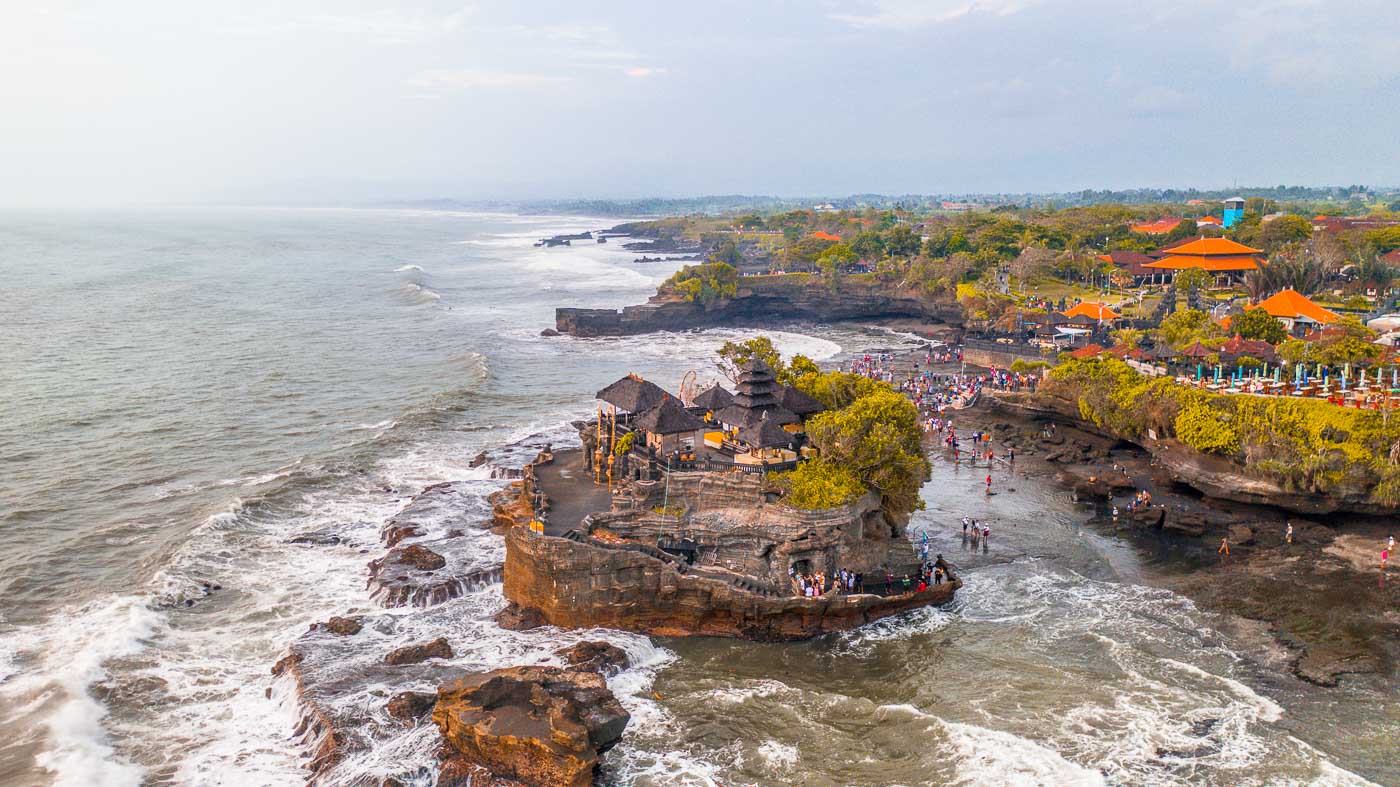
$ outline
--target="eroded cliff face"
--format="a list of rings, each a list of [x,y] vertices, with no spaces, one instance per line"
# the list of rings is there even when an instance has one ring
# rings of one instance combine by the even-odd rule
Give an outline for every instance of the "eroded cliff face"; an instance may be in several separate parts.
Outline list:
[[[769,325],[782,321],[830,322],[879,318],[913,318],[954,324],[962,322],[961,312],[951,295],[926,297],[913,290],[877,282],[848,278],[839,280],[835,293],[816,275],[792,275],[742,278],[736,296],[706,305],[681,301],[658,295],[644,305],[630,306],[621,310],[564,308],[556,309],[556,331],[583,337],[630,335],[721,326]]]
[[[1370,501],[1370,490],[1346,485],[1323,492],[1295,489],[1244,463],[1231,458],[1201,453],[1171,438],[1152,439],[1111,433],[1080,417],[1077,401],[1043,391],[1036,394],[996,392],[990,397],[991,406],[1025,415],[1045,417],[1076,425],[1079,429],[1138,444],[1150,453],[1158,464],[1169,469],[1175,479],[1212,498],[1245,504],[1270,506],[1305,514],[1325,514],[1341,512],[1382,515],[1395,513],[1395,508]]]
[[[720,579],[681,572],[676,565],[639,551],[531,533],[523,528],[513,528],[506,536],[505,596],[510,602],[507,618],[526,619],[567,628],[605,627],[664,636],[726,636],[768,641],[801,639],[848,629],[906,610],[951,601],[960,581],[941,584],[922,593],[913,592],[893,597],[831,594],[823,597],[767,596],[746,590]]]

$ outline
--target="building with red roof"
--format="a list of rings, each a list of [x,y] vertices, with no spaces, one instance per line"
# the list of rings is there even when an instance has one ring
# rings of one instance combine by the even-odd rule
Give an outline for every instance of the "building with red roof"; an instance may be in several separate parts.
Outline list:
[[[1099,322],[1118,320],[1122,316],[1103,304],[1092,302],[1082,302],[1062,313],[1068,318],[1083,317]]]
[[[841,236],[823,231],[812,232],[810,237],[822,240],[837,242],[841,242],[842,240]]]

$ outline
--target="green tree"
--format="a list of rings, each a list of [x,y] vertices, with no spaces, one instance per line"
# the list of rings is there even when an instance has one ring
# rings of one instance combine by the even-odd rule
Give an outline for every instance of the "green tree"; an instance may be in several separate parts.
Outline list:
[[[1234,315],[1231,319],[1231,330],[1242,338],[1253,340],[1261,340],[1277,345],[1287,339],[1287,332],[1283,324],[1262,308],[1245,309],[1243,314]]]
[[[818,266],[825,272],[829,266],[833,271],[857,263],[860,259],[850,246],[843,243],[837,243],[824,250],[817,260]]]
[[[1271,253],[1291,243],[1297,243],[1307,240],[1312,234],[1312,226],[1310,221],[1302,216],[1286,215],[1261,224],[1254,238],[1254,242],[1265,251]]]
[[[720,262],[733,266],[737,266],[742,260],[742,254],[734,240],[731,238],[727,238],[720,242],[716,249],[710,255],[709,260],[712,262]]]
[[[921,247],[922,240],[907,225],[898,225],[889,230],[885,238],[886,251],[892,256],[901,257],[908,257],[917,254]]]
[[[1184,219],[1179,223],[1163,237],[1163,246],[1168,245],[1183,240],[1197,236],[1197,226],[1194,219]]]
[[[795,354],[785,368],[780,371],[777,375],[778,382],[785,385],[796,385],[799,380],[807,375],[821,375],[820,367],[808,356],[801,354]]]
[[[774,475],[769,477],[784,493],[784,502],[791,507],[807,510],[817,510],[837,507],[851,503],[867,492],[866,488],[852,469],[821,457],[803,462],[793,471]]]
[[[1157,330],[1163,341],[1169,346],[1178,349],[1189,345],[1196,341],[1203,341],[1220,336],[1221,332],[1219,326],[1214,323],[1207,312],[1185,308],[1164,318]]]
[[[1201,268],[1187,268],[1178,272],[1174,276],[1174,282],[1178,291],[1184,294],[1193,288],[1206,289],[1214,283],[1214,279],[1208,272]]]
[[[740,367],[756,357],[767,363],[779,376],[787,371],[780,354],[768,336],[759,336],[740,342],[726,341],[717,352],[716,367],[728,380],[737,381]]]
[[[875,260],[885,255],[885,241],[879,232],[866,231],[860,233],[853,238],[850,244],[850,248],[861,260]]]
[[[862,397],[843,409],[818,413],[807,422],[806,430],[811,443],[825,460],[852,470],[864,485],[880,492],[884,510],[893,515],[903,515],[923,507],[918,489],[930,475],[930,467],[922,448],[922,431],[919,426],[917,410],[909,399],[886,386]]]
[[[660,286],[659,291],[672,293],[687,301],[705,304],[724,298],[732,297],[737,293],[738,273],[735,267],[723,262],[713,262],[695,266],[685,266],[671,276]]]

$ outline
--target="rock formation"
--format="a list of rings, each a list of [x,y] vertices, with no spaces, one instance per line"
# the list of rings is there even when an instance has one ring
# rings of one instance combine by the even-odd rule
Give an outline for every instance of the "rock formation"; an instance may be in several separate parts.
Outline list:
[[[556,652],[555,655],[560,657],[573,669],[595,672],[605,677],[623,671],[628,667],[630,660],[626,651],[610,643],[598,641],[584,641]]]
[[[602,677],[590,672],[547,667],[513,667],[459,678],[440,686],[432,716],[452,753],[443,765],[452,773],[472,764],[483,766],[496,776],[543,787],[582,787],[592,784],[600,755],[618,742],[630,717],[606,686]]]
[[[759,325],[771,326],[774,322],[799,320],[823,322],[894,317],[914,318],[953,323],[961,322],[961,310],[951,297],[928,298],[913,290],[897,290],[885,284],[841,279],[836,294],[817,276],[798,274],[782,276],[749,277],[740,280],[740,288],[734,297],[706,305],[678,300],[663,295],[654,296],[647,304],[627,307],[622,310],[565,308],[556,309],[556,330],[581,337],[631,335],[660,331],[677,331],[714,326]]]
[[[384,659],[385,664],[396,666],[422,663],[432,658],[452,658],[454,654],[449,644],[445,638],[439,638],[429,642],[406,646],[394,650],[387,654]]]

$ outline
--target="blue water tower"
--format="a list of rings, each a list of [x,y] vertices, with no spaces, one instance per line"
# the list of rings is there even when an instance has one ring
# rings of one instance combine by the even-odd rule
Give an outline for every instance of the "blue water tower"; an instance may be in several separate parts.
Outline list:
[[[1222,225],[1224,229],[1229,229],[1242,220],[1245,209],[1245,199],[1238,197],[1233,197],[1223,201],[1224,207],[1222,219]]]

